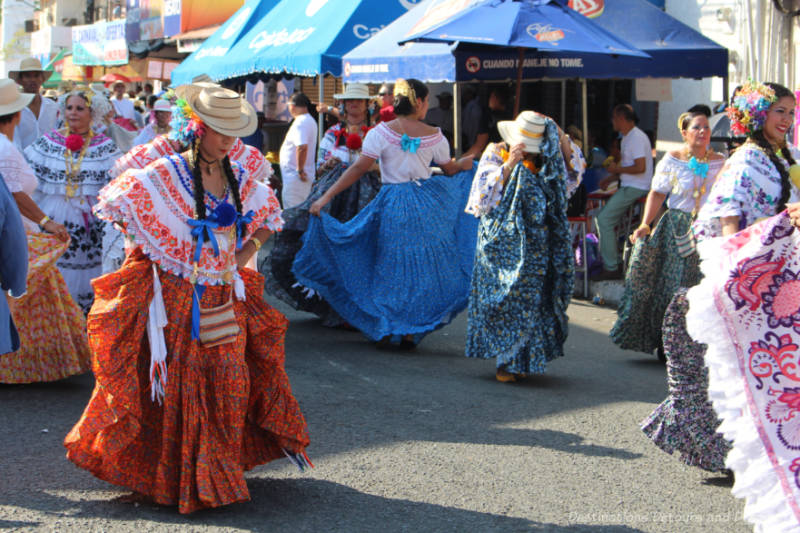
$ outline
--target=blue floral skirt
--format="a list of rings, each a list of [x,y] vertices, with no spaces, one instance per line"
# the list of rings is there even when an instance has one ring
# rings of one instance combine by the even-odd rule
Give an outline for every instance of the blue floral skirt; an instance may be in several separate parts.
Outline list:
[[[325,300],[305,287],[298,283],[291,269],[296,256],[302,245],[302,237],[308,227],[310,215],[308,210],[311,204],[323,195],[341,176],[348,167],[340,165],[320,177],[315,183],[308,198],[299,205],[283,211],[284,225],[283,230],[275,235],[275,242],[268,258],[258,268],[265,278],[265,287],[268,293],[278,298],[298,310],[314,313],[322,319],[323,325],[331,327],[341,326],[344,322]],[[338,194],[323,210],[341,223],[351,219],[369,204],[378,193],[381,187],[380,175],[369,171],[347,189]]]
[[[566,192],[564,180],[558,177],[548,179],[532,173],[518,164],[511,175],[499,205],[481,218],[475,262],[470,293],[466,350],[466,357],[486,358],[497,357],[497,368],[519,374],[544,373],[546,362],[563,355],[563,345],[568,331],[566,311],[572,296],[574,280],[574,261],[566,212]]]
[[[662,333],[662,323],[666,309],[678,289],[696,285],[700,280],[699,258],[696,252],[685,258],[680,256],[677,250],[676,237],[686,234],[691,226],[691,216],[687,212],[671,209],[666,212],[649,238],[638,240],[633,250],[625,282],[625,290],[618,309],[618,318],[609,335],[612,341],[624,349],[652,353],[660,344]]]
[[[303,246],[296,256],[292,271],[301,284],[316,291],[343,319],[373,340],[411,333],[418,340],[425,334],[449,323],[467,304],[477,230],[477,219],[464,213],[474,169],[451,176],[435,176],[430,179],[400,184],[384,184],[375,199],[349,222],[342,222],[325,213],[320,217],[312,217],[303,238]]]

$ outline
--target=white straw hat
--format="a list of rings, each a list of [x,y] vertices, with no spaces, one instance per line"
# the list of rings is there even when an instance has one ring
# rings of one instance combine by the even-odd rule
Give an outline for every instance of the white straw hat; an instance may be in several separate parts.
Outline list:
[[[17,81],[21,72],[41,72],[43,75],[44,81],[47,81],[53,73],[53,71],[43,69],[41,62],[37,59],[33,57],[28,57],[21,60],[18,70],[13,70],[9,71],[9,76],[12,80]]]
[[[346,84],[344,93],[335,94],[333,99],[344,100],[360,99],[367,100],[370,98],[369,89],[366,85],[357,83]]]
[[[21,92],[21,88],[12,80],[8,78],[4,78],[0,80],[0,116],[10,115],[19,111],[26,107],[33,99],[35,95]]]
[[[523,111],[518,115],[514,121],[501,121],[496,124],[501,137],[505,142],[509,144],[509,148],[517,144],[523,143],[525,146],[524,151],[530,153],[540,153],[540,147],[544,134],[546,117],[532,111]]]
[[[177,96],[184,99],[206,125],[212,129],[225,135],[236,137],[244,137],[252,134],[257,127],[257,119],[255,110],[250,104],[234,91],[217,86],[203,86],[192,84],[180,86],[176,91]]]
[[[171,112],[172,108],[170,102],[164,99],[159,98],[154,104],[152,110],[155,111],[162,111]]]

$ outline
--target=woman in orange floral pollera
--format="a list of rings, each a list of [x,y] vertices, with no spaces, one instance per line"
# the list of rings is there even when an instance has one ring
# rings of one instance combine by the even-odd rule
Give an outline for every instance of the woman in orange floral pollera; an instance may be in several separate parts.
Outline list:
[[[131,242],[131,249],[120,269],[94,280],[95,301],[88,317],[88,333],[97,385],[83,416],[66,438],[67,458],[99,478],[134,491],[133,498],[177,507],[182,514],[250,499],[243,472],[273,459],[287,457],[302,469],[310,464],[304,450],[309,442],[305,421],[291,390],[284,368],[285,317],[263,302],[263,276],[243,266],[282,223],[279,205],[273,192],[227,156],[236,138],[252,133],[256,125],[255,111],[234,92],[220,87],[185,86],[179,90],[177,130],[191,150],[155,161],[143,169],[130,169],[102,189],[94,214],[118,226]]]

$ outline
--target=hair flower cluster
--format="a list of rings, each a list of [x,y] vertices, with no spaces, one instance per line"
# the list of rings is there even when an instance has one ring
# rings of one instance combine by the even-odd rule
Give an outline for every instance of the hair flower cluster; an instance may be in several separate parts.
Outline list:
[[[764,127],[768,110],[777,99],[774,90],[770,87],[752,80],[748,80],[735,95],[730,106],[726,110],[731,123],[730,129],[734,134],[750,136]]]
[[[202,137],[205,133],[206,127],[203,121],[194,111],[185,99],[180,98],[175,101],[172,111],[172,118],[170,123],[171,129],[169,136],[170,139],[179,141],[187,145]]]

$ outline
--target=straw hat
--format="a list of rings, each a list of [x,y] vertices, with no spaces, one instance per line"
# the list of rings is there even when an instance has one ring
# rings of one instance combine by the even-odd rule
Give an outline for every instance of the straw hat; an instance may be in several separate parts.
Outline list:
[[[0,80],[0,116],[10,115],[21,110],[29,104],[34,98],[33,94],[22,93],[20,87],[11,79],[5,78]]]
[[[48,89],[44,92],[43,96],[49,98],[55,99],[58,98],[59,94],[55,89]]]
[[[192,78],[192,84],[194,84],[202,82],[209,82],[214,83],[214,80],[207,74],[203,73]]]
[[[9,71],[9,76],[12,80],[17,81],[21,72],[42,72],[44,81],[47,81],[53,73],[53,71],[43,69],[40,61],[33,57],[28,57],[21,60],[18,70]]]
[[[333,98],[340,100],[368,100],[370,97],[368,88],[366,85],[357,83],[346,84],[345,87],[344,93],[335,94]]]
[[[502,138],[510,147],[520,143],[525,145],[524,151],[530,153],[540,153],[540,146],[543,139],[545,127],[545,117],[532,111],[523,111],[518,115],[514,121],[501,121],[497,123],[498,130]]]
[[[171,112],[172,109],[169,101],[162,99],[158,99],[154,104],[152,110],[156,112],[161,111]]]
[[[212,129],[222,134],[234,137],[244,137],[252,134],[257,127],[257,118],[254,108],[236,92],[217,86],[204,86],[194,84],[181,86],[176,91],[177,96],[184,99],[205,124]]]

